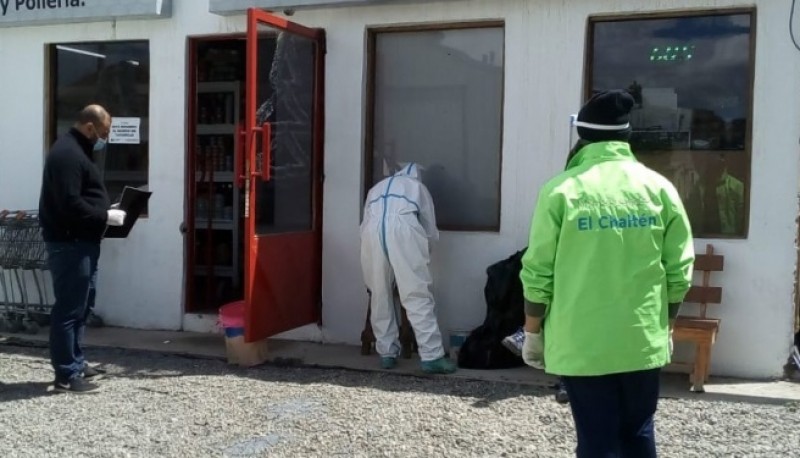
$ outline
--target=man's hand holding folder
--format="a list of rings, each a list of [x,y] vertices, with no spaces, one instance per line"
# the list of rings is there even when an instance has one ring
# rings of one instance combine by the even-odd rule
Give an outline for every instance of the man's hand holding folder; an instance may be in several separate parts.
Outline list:
[[[125,186],[119,203],[115,203],[108,212],[109,216],[104,238],[126,238],[143,210],[152,193],[143,189]]]

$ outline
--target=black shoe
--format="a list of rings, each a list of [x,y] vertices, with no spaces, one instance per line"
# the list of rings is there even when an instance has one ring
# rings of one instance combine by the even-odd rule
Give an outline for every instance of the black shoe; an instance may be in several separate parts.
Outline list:
[[[98,381],[105,377],[106,371],[98,368],[94,368],[88,365],[86,365],[81,375],[85,380],[90,381]]]
[[[55,382],[54,387],[55,391],[81,394],[92,393],[99,389],[99,386],[85,380],[81,377],[76,377],[66,383],[58,381]]]
[[[555,396],[556,401],[560,404],[568,404],[569,402],[569,397],[567,392],[564,388],[563,386],[560,386]]]

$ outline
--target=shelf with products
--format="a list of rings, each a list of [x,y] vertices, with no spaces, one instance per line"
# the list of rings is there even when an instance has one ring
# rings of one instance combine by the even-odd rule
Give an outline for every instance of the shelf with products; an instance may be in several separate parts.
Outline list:
[[[243,80],[245,76],[245,50],[244,43],[237,40],[221,45],[217,43],[210,45],[203,49],[198,53],[197,76],[198,81],[204,84],[218,84],[218,82],[236,81]]]
[[[196,265],[195,268],[195,276],[209,276],[213,273],[214,276],[232,277],[236,274],[232,266],[218,266]]]
[[[213,276],[205,274],[196,274],[193,279],[195,301],[194,306],[200,310],[209,309],[216,309],[221,305],[241,299],[241,292],[240,288],[234,285],[232,271],[228,270],[223,272],[228,275],[222,275],[215,271]]]
[[[213,237],[200,237],[195,240],[195,275],[211,275],[232,276],[237,273],[236,262],[238,258],[233,255],[234,249],[238,238],[231,231],[216,229],[210,231],[206,231],[208,236],[213,233]]]
[[[221,82],[217,83],[198,83],[197,105],[198,107],[196,121],[198,127],[211,125],[220,126],[234,126],[238,118],[238,114],[237,110],[240,102],[238,98],[239,90],[239,83],[233,82]]]
[[[235,134],[236,126],[233,124],[200,124],[196,126],[196,135],[231,135]]]
[[[195,178],[198,183],[233,183],[234,180],[234,176],[233,172],[213,172],[213,174],[209,173],[205,175],[205,176],[199,173],[195,175]]]
[[[135,182],[147,182],[148,175],[148,171],[129,171],[109,170],[105,170],[102,174],[105,181]]]
[[[235,225],[234,221],[231,219],[227,220],[221,219],[196,219],[196,229],[201,230],[211,230],[230,231],[234,229]]]
[[[195,219],[199,222],[219,220],[230,221],[237,220],[239,216],[238,205],[239,195],[238,188],[231,183],[206,183],[198,183],[198,192],[195,201]],[[205,224],[197,224],[197,229],[203,229]],[[203,186],[208,189],[200,187]]]
[[[193,67],[191,71],[190,90],[190,131],[186,185],[188,189],[190,214],[187,238],[192,259],[187,271],[187,311],[212,311],[226,303],[242,299],[244,278],[244,194],[234,174],[234,160],[238,144],[240,120],[242,115],[245,69],[245,41],[236,39],[199,39],[190,40]]]
[[[197,83],[194,136],[192,140],[192,165],[190,185],[194,187],[193,199],[194,216],[193,220],[194,260],[193,264],[194,302],[211,308],[220,306],[231,300],[241,299],[243,278],[242,247],[243,228],[242,219],[242,193],[237,185],[234,175],[234,161],[236,145],[236,129],[240,114],[240,83],[223,82]]]
[[[195,142],[195,176],[198,181],[204,181],[209,180],[217,175],[233,180],[234,165],[235,143],[233,136],[216,135],[212,136],[199,136]]]

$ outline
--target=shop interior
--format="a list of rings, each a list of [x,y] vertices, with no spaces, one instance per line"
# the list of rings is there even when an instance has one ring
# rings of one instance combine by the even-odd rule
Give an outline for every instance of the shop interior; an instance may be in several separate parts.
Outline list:
[[[246,38],[242,35],[191,39],[189,43],[190,62],[189,129],[187,163],[187,239],[188,247],[186,311],[194,313],[215,313],[220,306],[243,298],[245,238],[245,194],[235,174],[235,160],[244,149],[240,142],[245,100]],[[259,45],[259,67],[270,66],[275,47],[275,37],[264,36]]]

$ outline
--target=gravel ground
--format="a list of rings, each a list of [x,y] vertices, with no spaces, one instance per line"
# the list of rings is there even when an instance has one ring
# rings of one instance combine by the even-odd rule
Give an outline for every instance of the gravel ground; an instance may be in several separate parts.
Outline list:
[[[551,391],[518,385],[294,367],[232,368],[221,362],[150,353],[103,349],[88,351],[94,362],[103,364],[110,373],[100,393],[88,395],[54,394],[47,391],[51,376],[45,349],[0,345],[0,448],[3,457],[196,457],[213,456],[246,457],[374,457],[568,457],[575,447],[569,409],[555,404]],[[787,457],[800,455],[800,413],[797,405],[767,405],[695,400],[663,400],[657,421],[660,457]]]

